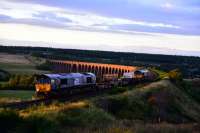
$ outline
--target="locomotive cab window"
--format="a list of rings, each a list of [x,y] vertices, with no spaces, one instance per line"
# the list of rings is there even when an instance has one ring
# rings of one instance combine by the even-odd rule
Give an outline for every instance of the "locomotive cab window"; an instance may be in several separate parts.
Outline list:
[[[92,78],[91,77],[87,77],[87,83],[92,83]]]
[[[41,79],[37,80],[37,83],[44,84],[50,83],[49,82],[49,80],[47,79]]]
[[[68,84],[68,80],[66,79],[61,79],[61,84],[63,84],[67,85]]]

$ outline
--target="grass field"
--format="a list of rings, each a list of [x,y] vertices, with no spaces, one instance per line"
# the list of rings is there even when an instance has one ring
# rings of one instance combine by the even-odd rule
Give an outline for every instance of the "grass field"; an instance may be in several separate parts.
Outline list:
[[[36,63],[43,62],[43,60],[37,60],[34,58],[28,55],[17,55],[4,53],[0,53],[0,68],[6,71],[7,71],[12,74],[28,74],[43,73],[47,73],[47,71],[42,71],[38,70],[35,68],[36,64]]]
[[[22,100],[27,100],[32,99],[32,95],[33,96],[35,92],[34,91],[30,91],[16,90],[0,90],[0,99],[2,98],[6,98],[10,99],[8,98]]]

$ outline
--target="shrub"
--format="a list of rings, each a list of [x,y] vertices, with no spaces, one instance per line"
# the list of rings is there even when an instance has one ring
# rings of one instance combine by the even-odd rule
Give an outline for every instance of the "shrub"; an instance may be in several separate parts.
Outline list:
[[[1,70],[0,68],[0,81],[8,81],[10,77],[10,73],[4,70]]]
[[[94,107],[91,107],[87,108],[81,108],[77,109],[65,110],[60,113],[56,119],[57,119],[60,125],[65,126],[77,126],[81,127],[86,126],[90,127],[101,126],[101,124],[105,126],[106,125],[113,120],[112,116],[111,116],[102,110]],[[102,123],[99,123],[100,122]]]
[[[128,90],[126,87],[113,87],[109,93],[110,94],[115,94],[122,93]]]
[[[34,87],[34,83],[35,79],[34,75],[12,75],[7,83],[3,84],[0,86],[2,90],[3,89],[15,89],[13,90],[21,89],[26,89],[24,90],[28,89],[30,90],[32,89],[33,91]]]
[[[145,103],[144,99],[134,98],[136,97],[131,97],[124,95],[122,96],[116,96],[110,97],[103,99],[101,99],[98,101],[96,103],[97,106],[104,109],[105,110],[109,112],[118,118],[123,119],[131,119],[129,120],[136,119],[145,120],[148,118],[149,118],[151,110],[149,105],[146,103]]]
[[[18,125],[17,132],[22,133],[28,133],[26,132],[31,133],[54,133],[56,130],[56,126],[57,128],[56,122],[51,121],[49,120],[44,116],[38,114],[35,114],[31,115],[25,118],[23,122],[19,127]]]
[[[170,71],[168,74],[170,80],[174,82],[179,82],[183,80],[183,78],[182,74],[179,69],[175,69],[175,70]]]

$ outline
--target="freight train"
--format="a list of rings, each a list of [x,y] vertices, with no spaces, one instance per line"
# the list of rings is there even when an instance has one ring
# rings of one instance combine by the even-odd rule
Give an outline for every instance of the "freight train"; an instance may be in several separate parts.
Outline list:
[[[92,73],[62,73],[60,74],[47,74],[37,75],[36,78],[35,89],[36,87],[36,94],[39,95],[46,95],[54,93],[55,95],[55,93],[72,92],[75,90],[85,90],[86,88],[93,89],[98,88],[99,83],[98,85],[96,82],[96,75]],[[135,83],[135,81],[142,81],[147,80],[145,81],[152,79],[152,74],[149,70],[145,69],[141,70],[138,70],[133,72],[125,73],[124,73],[123,77],[119,78],[118,77],[116,74],[107,74],[103,76],[103,84],[106,85],[112,86],[115,85],[127,85],[133,83]]]

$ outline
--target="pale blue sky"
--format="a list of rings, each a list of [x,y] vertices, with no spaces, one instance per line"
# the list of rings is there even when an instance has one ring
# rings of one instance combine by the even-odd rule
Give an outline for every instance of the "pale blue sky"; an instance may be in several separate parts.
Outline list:
[[[34,41],[51,42],[63,45],[56,45],[53,47],[58,47],[67,48],[74,44],[74,48],[81,48],[94,49],[93,46],[98,46],[97,49],[102,50],[106,50],[106,49],[100,46],[107,45],[111,46],[108,50],[119,51],[124,51],[143,52],[142,47],[152,47],[152,53],[156,53],[153,48],[161,49],[159,48],[166,49],[164,48],[180,51],[180,50],[189,51],[182,54],[188,55],[192,55],[193,51],[197,54],[200,50],[200,4],[200,0],[122,0],[0,0],[0,26],[2,30],[0,34],[0,39],[27,41]],[[47,36],[47,30],[53,30],[55,34]],[[134,46],[139,46],[142,50],[138,51],[134,50]],[[39,29],[43,30],[38,37],[37,31]],[[98,36],[103,36],[105,40],[99,40]],[[72,33],[77,32],[77,37],[75,34],[71,35],[70,30]],[[92,40],[91,37],[91,33],[95,36]],[[65,33],[69,37],[65,37]],[[133,48],[130,50],[131,44]],[[122,47],[120,49],[115,47]],[[113,38],[115,37],[121,37],[119,38]],[[114,42],[113,39],[117,39]]]

